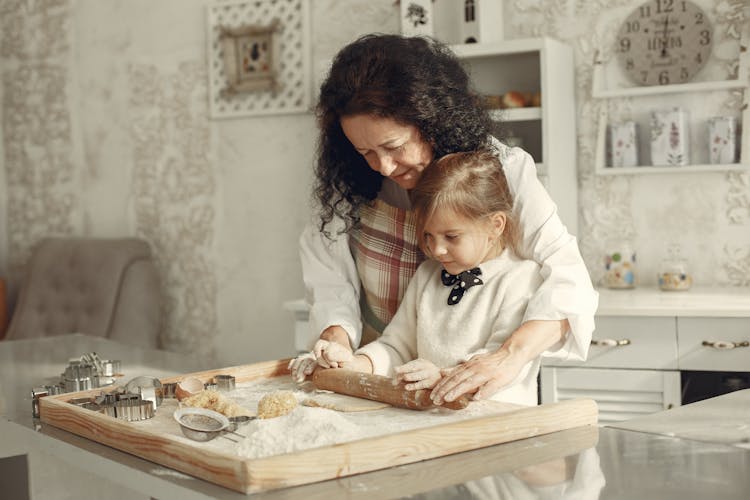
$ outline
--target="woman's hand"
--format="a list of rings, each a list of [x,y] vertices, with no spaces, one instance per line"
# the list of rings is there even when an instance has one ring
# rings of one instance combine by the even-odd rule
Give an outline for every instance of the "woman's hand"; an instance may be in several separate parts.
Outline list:
[[[369,373],[373,373],[373,367],[369,358],[364,355],[355,355],[347,343],[346,347],[334,341],[329,341],[321,339],[315,345],[313,351],[318,365],[324,368],[342,368],[354,371]]]
[[[503,387],[511,383],[518,375],[525,364],[526,360],[502,349],[492,353],[479,354],[453,368],[442,370],[442,379],[434,388],[430,396],[434,404],[439,405],[446,401],[451,402],[465,394],[473,394],[473,399],[477,400],[489,398]]]
[[[321,353],[320,357],[316,356],[315,351],[303,354],[291,360],[288,366],[293,380],[297,383],[303,383],[305,378],[313,373],[317,366],[325,368],[343,368],[361,372],[372,373],[373,369],[372,364],[368,357],[363,355],[353,355],[349,349],[348,353],[345,348],[339,344],[323,340],[319,340],[316,344],[316,349],[320,347]],[[337,366],[330,366],[332,363],[336,363]],[[334,358],[338,361],[329,361]],[[329,360],[323,361],[324,357]],[[322,343],[328,343],[326,346]],[[325,362],[328,366],[324,366]]]
[[[434,387],[442,377],[440,369],[430,361],[420,358],[395,368],[396,376],[395,378],[397,382],[414,382],[405,384],[405,389],[412,391],[413,390],[428,389]]]
[[[321,339],[316,342],[313,349],[313,353],[319,365],[324,368],[341,368],[344,364],[352,361],[354,357],[352,349],[347,345],[343,345],[335,341]]]
[[[343,362],[351,361],[352,357],[352,350],[349,343],[349,337],[346,331],[341,327],[337,325],[332,325],[322,332],[312,351],[301,355],[291,360],[288,366],[292,377],[295,382],[299,383],[303,382],[306,377],[312,374],[316,366],[320,365],[325,368],[335,368],[340,367]]]
[[[313,349],[313,352],[317,360],[319,365],[325,368],[339,368],[343,362],[350,361],[352,357],[352,351],[349,336],[345,329],[338,325],[332,325],[324,330],[320,335],[320,340],[317,341]]]
[[[473,356],[472,358],[454,368],[442,371],[443,378],[434,388],[431,394],[432,401],[438,406],[445,401],[450,402],[465,394],[474,394],[474,399],[485,399],[490,397],[515,379],[527,363],[535,359],[546,350],[563,340],[569,329],[569,324],[566,320],[529,320],[516,329],[497,351]]]

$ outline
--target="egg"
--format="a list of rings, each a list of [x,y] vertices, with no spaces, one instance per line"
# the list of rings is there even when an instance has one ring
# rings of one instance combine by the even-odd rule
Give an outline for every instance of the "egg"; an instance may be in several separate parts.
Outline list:
[[[204,389],[204,385],[202,381],[196,378],[190,378],[184,379],[178,383],[175,389],[175,395],[179,402],[184,399],[200,392]]]

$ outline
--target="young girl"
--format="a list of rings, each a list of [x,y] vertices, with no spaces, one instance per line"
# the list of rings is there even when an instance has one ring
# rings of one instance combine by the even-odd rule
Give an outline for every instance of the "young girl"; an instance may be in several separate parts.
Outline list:
[[[436,405],[443,402],[437,395],[441,379],[475,360],[492,356],[502,360],[513,347],[504,343],[523,322],[536,318],[525,317],[527,304],[542,282],[539,265],[529,260],[521,260],[514,251],[513,201],[499,160],[492,151],[481,150],[476,152],[449,154],[426,168],[419,183],[411,192],[420,247],[429,259],[420,265],[410,283],[398,311],[379,339],[357,350],[353,355],[335,344],[319,341],[314,351],[315,357],[324,366],[339,366],[354,370],[390,376],[406,381],[407,390],[434,388],[431,394]],[[525,353],[516,379],[504,381],[503,387],[483,388],[484,394],[474,396],[528,405],[537,405],[537,378],[542,350]],[[467,380],[467,386],[476,382]]]

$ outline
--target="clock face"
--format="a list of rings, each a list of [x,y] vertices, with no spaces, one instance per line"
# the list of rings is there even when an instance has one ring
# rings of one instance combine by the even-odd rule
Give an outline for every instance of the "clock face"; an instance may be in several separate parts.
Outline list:
[[[701,69],[711,54],[713,35],[711,24],[703,11],[691,1],[675,0],[649,0],[634,10],[623,23],[618,34],[615,51],[624,71],[638,85],[660,85],[686,83]]]

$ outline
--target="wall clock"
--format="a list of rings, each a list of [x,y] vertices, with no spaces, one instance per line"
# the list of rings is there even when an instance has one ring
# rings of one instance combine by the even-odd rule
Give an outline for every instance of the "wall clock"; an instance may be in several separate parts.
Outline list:
[[[689,82],[704,65],[711,54],[713,39],[713,31],[708,18],[703,10],[692,2],[684,0],[649,0],[638,7],[625,19],[618,33],[615,51],[622,68],[631,80],[640,85],[663,85]]]

